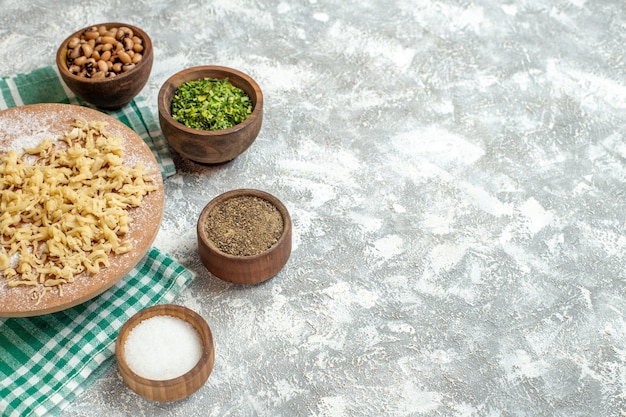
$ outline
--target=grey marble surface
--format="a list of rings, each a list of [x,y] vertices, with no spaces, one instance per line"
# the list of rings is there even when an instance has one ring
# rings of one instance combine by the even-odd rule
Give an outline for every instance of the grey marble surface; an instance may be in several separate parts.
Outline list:
[[[263,129],[251,149],[223,166],[207,167],[176,157],[178,174],[166,182],[166,212],[155,244],[198,275],[178,301],[204,315],[213,330],[216,346],[215,369],[204,387],[187,400],[165,404],[146,402],[126,388],[114,366],[63,412],[63,416],[422,416],[563,416],[626,417],[626,191],[626,4],[620,0],[507,0],[366,0],[355,2],[336,0],[84,1],[0,0],[0,75],[9,75],[53,64],[57,43],[76,28],[107,21],[125,21],[143,27],[153,38],[156,58],[150,82],[142,92],[156,113],[157,90],[171,74],[191,66],[213,64],[235,67],[256,79],[265,94],[266,111]],[[195,224],[202,207],[217,194],[243,186],[269,191],[286,204],[294,223],[294,248],[288,264],[273,280],[250,288],[231,285],[209,276],[196,253]]]

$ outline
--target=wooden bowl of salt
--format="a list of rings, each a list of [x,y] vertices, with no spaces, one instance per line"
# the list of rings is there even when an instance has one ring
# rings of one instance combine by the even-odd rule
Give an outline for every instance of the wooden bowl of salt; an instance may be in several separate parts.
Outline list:
[[[216,197],[207,204],[200,214],[197,225],[198,250],[201,261],[210,273],[223,280],[238,284],[256,284],[274,277],[283,267],[290,257],[292,244],[292,223],[288,210],[278,198],[264,191],[252,189],[239,189],[224,193]]]
[[[213,369],[215,357],[212,333],[206,321],[194,311],[182,306],[166,304],[149,307],[132,316],[124,325],[120,331],[116,341],[116,355],[119,371],[124,381],[134,392],[147,399],[162,402],[168,402],[183,399],[193,394],[204,385]]]

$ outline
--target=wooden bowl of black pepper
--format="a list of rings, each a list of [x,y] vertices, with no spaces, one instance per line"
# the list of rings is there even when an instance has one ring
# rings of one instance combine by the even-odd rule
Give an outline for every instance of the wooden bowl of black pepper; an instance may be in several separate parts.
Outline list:
[[[62,79],[72,92],[82,100],[105,110],[115,110],[127,105],[144,87],[149,79],[153,62],[153,51],[152,42],[148,34],[138,27],[126,23],[110,22],[85,27],[68,36],[57,49],[56,64]]]
[[[239,189],[226,192],[217,196],[208,203],[201,212],[197,224],[198,251],[201,260],[209,272],[222,280],[238,284],[256,284],[274,277],[284,266],[290,257],[292,245],[292,222],[288,211],[280,200],[268,192],[252,189]]]
[[[238,70],[221,66],[199,66],[183,70],[173,75],[162,85],[158,97],[159,122],[165,138],[173,149],[181,155],[193,161],[206,164],[219,164],[232,160],[249,148],[255,140],[261,129],[263,117],[263,94],[257,83],[248,75]],[[180,95],[182,87],[188,88],[190,84],[204,82],[216,84],[222,82],[229,84],[230,91],[237,91],[238,96],[234,97],[232,93],[224,99],[248,100],[246,117],[223,127],[219,124],[206,126],[202,123],[198,123],[195,117],[193,121],[185,120],[185,115],[197,114],[207,109],[207,118],[212,120],[222,114],[221,110],[216,110],[217,114],[212,113],[215,106],[200,102],[209,95],[202,93],[193,97],[187,89],[189,109],[178,110],[173,108],[173,103]]]

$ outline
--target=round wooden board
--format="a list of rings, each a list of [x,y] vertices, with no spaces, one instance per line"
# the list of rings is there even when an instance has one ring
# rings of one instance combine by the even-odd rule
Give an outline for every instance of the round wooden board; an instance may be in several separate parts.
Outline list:
[[[129,166],[133,166],[141,160],[159,189],[145,196],[142,206],[132,209],[130,213],[131,221],[129,233],[123,238],[131,240],[133,248],[129,253],[109,256],[110,266],[100,269],[99,273],[92,275],[83,274],[76,276],[74,282],[63,285],[62,295],[55,290],[47,292],[38,304],[32,299],[29,288],[23,286],[10,288],[0,273],[0,317],[27,317],[57,312],[75,306],[93,298],[110,288],[126,275],[141,259],[150,248],[159,230],[164,208],[164,196],[163,183],[158,164],[147,144],[131,129],[116,119],[99,111],[84,107],[64,104],[33,104],[0,111],[0,153],[13,149],[19,152],[25,147],[33,147],[46,138],[57,139],[71,130],[73,122],[78,118],[83,118],[89,121],[107,121],[106,131],[123,137],[124,153],[124,163]]]

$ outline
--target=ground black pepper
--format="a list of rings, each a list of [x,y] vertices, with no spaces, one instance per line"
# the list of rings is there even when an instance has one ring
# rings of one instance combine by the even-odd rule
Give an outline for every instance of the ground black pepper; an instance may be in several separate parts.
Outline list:
[[[277,208],[268,201],[256,196],[238,196],[229,199],[216,206],[209,214],[207,218],[206,230],[208,238],[223,252],[237,256],[251,256],[265,252],[277,243],[283,232],[284,225],[282,216]]]

